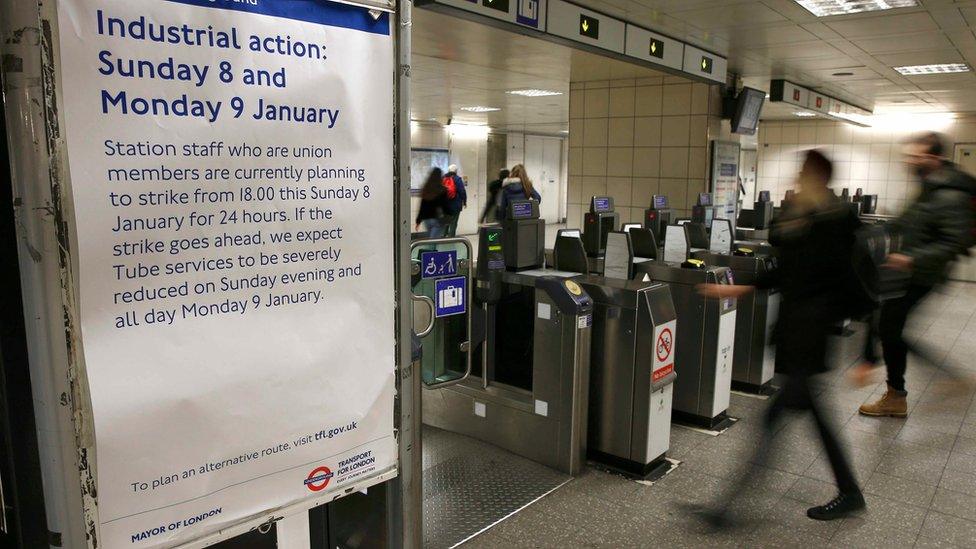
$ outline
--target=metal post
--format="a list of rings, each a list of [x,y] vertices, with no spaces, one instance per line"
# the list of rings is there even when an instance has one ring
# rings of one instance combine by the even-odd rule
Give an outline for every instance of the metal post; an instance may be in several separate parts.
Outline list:
[[[414,367],[412,352],[413,326],[410,262],[410,241],[412,224],[410,201],[410,87],[412,4],[410,0],[399,0],[396,19],[397,73],[395,78],[397,93],[396,109],[397,185],[396,203],[397,229],[397,269],[399,389],[398,393],[399,453],[399,476],[392,492],[392,531],[393,545],[409,549],[420,549],[423,544],[423,509],[421,417],[421,373]]]
[[[3,58],[2,73],[7,132],[9,137],[11,179],[17,228],[16,237],[23,295],[24,312],[45,504],[51,547],[84,547],[95,540],[87,540],[79,465],[81,461],[73,421],[73,391],[69,374],[69,332],[66,328],[65,294],[72,290],[67,286],[70,258],[62,254],[67,248],[60,246],[67,230],[65,220],[61,218],[60,205],[63,192],[52,155],[59,136],[51,131],[46,110],[54,104],[54,93],[50,80],[53,29],[51,19],[41,15],[38,1],[2,0],[0,4],[0,52]]]

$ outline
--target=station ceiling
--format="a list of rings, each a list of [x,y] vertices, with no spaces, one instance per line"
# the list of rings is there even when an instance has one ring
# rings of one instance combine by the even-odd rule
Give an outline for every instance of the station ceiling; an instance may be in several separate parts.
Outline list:
[[[729,58],[729,70],[742,76],[746,85],[767,90],[771,79],[784,78],[878,112],[907,111],[976,112],[976,72],[939,75],[902,76],[892,67],[936,63],[966,63],[976,69],[976,0],[918,0],[918,7],[818,18],[792,0],[574,0],[580,5],[663,32]],[[499,129],[557,133],[568,129],[568,82],[661,75],[654,70],[423,9],[415,9],[413,26],[412,119],[487,124]],[[564,95],[531,98],[509,95],[508,91],[528,88],[562,91]],[[792,117],[792,109],[767,105],[763,118]],[[460,109],[473,106],[497,107],[501,111],[472,114]]]

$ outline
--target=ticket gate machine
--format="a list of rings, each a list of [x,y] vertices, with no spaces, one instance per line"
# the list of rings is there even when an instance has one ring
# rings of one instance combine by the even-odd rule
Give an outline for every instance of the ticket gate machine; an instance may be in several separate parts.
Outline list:
[[[602,196],[592,196],[590,204],[590,211],[585,215],[584,224],[583,241],[587,255],[591,257],[599,257],[604,254],[608,234],[616,228],[619,223],[619,214],[614,211],[614,202],[612,197]]]
[[[736,300],[705,298],[696,290],[699,284],[734,284],[732,271],[726,267],[709,267],[696,260],[688,260],[690,247],[683,227],[669,226],[667,231],[664,261],[642,261],[633,263],[634,278],[669,284],[677,315],[677,332],[680,336],[676,344],[675,367],[677,378],[674,384],[673,419],[711,429],[722,429],[731,423],[727,413],[729,407],[735,343]],[[607,271],[611,270],[613,265],[608,262]]]
[[[770,335],[776,316],[780,297],[778,291],[767,289],[756,289],[737,300],[732,376],[732,387],[737,390],[759,394],[772,392],[771,382],[775,371],[774,355],[768,344]],[[731,226],[727,220],[717,220],[713,223],[711,249],[694,252],[693,257],[701,260],[710,266],[729,268],[734,275],[734,284],[754,285],[759,278],[775,268],[776,259],[770,255],[760,256],[747,246],[733,245],[731,241]]]
[[[539,218],[538,204],[530,201],[516,201],[510,204],[507,219],[502,226],[480,227],[474,301],[485,321],[485,339],[473,352],[473,363],[468,377],[442,390],[426,392],[423,401],[424,422],[432,425],[479,439],[572,475],[578,474],[585,463],[590,347],[593,301],[580,285],[568,278],[561,278],[542,268],[544,221]]]
[[[644,217],[644,224],[645,228],[652,230],[658,242],[664,241],[666,227],[671,224],[672,216],[672,211],[669,206],[667,196],[663,195],[653,195],[651,207],[645,210]]]
[[[674,374],[674,347],[676,328],[676,315],[669,288],[664,284],[631,280],[626,276],[618,278],[585,275],[574,278],[594,300],[590,371],[590,392],[588,422],[588,457],[619,471],[642,478],[653,478],[671,468],[665,458],[670,445],[670,430]],[[583,246],[578,238],[557,237],[556,270],[567,271],[588,268]],[[609,233],[607,256],[615,254],[614,239],[627,233]]]
[[[692,208],[692,222],[701,224],[707,228],[711,227],[712,220],[716,219],[724,209],[713,205],[712,193],[699,193],[696,204]]]

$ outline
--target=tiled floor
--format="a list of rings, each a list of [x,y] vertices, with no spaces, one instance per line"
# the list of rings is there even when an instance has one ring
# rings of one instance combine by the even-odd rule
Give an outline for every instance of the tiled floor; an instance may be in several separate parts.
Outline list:
[[[805,508],[827,501],[836,492],[818,441],[807,418],[793,417],[778,431],[770,463],[754,478],[750,488],[736,497],[734,506],[743,520],[740,528],[709,534],[679,509],[681,503],[708,503],[742,470],[754,448],[765,401],[733,394],[731,413],[743,420],[718,438],[679,428],[673,430],[671,455],[683,462],[671,475],[649,487],[592,469],[520,513],[473,540],[464,547],[968,547],[976,547],[976,405],[973,390],[960,391],[940,372],[910,361],[908,376],[910,415],[908,419],[868,418],[856,415],[856,407],[884,392],[883,382],[860,390],[846,384],[843,366],[819,379],[820,394],[839,429],[866,495],[868,510],[859,516],[825,523],[807,519]],[[944,351],[945,357],[976,375],[976,285],[955,284],[929,299],[915,319],[910,333]]]

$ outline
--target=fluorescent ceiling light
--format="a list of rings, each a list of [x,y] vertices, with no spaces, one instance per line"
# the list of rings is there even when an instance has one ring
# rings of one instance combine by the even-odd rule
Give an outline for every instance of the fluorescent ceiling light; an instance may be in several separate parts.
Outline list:
[[[563,92],[551,90],[537,89],[523,89],[521,90],[514,90],[507,92],[508,94],[529,97],[537,97],[554,96],[563,95]]]
[[[813,117],[818,116],[814,113],[803,111],[797,111],[793,113],[793,115],[799,117]]]
[[[850,14],[918,6],[917,0],[796,0],[797,3],[818,17],[823,17]]]
[[[969,72],[970,70],[969,66],[964,63],[950,63],[946,64],[941,64],[919,65],[895,67],[893,68],[902,75],[918,75],[943,74]]]
[[[482,113],[493,112],[500,111],[500,108],[484,106],[471,106],[469,107],[461,107],[460,110],[469,112]]]

